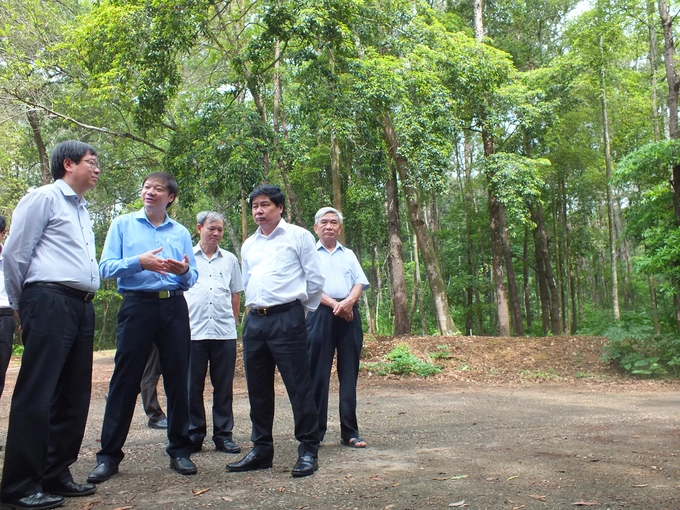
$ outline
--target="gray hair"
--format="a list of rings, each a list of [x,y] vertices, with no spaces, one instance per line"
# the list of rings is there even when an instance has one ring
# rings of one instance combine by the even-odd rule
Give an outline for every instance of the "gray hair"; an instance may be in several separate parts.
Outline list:
[[[323,207],[316,212],[314,225],[318,224],[321,217],[328,213],[333,213],[337,215],[339,223],[342,224],[343,222],[343,214],[336,209],[332,207]]]
[[[220,220],[225,224],[225,219],[223,215],[215,211],[202,211],[197,214],[196,220],[198,225],[199,223],[202,227],[206,221],[211,222],[215,221]]]

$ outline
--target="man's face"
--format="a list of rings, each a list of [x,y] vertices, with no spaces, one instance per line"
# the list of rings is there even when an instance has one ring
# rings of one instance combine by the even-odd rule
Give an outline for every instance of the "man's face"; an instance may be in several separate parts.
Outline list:
[[[268,234],[277,226],[282,217],[283,205],[276,206],[267,195],[258,195],[251,202],[252,215],[255,222],[257,224]]]
[[[210,251],[211,254],[217,249],[223,237],[223,222],[220,218],[210,222],[206,220],[203,225],[197,224],[197,230],[200,236],[200,242],[202,249]]]
[[[141,192],[141,196],[144,206],[147,207],[160,208],[165,209],[175,198],[174,194],[170,194],[168,190],[167,185],[164,181],[154,178],[145,180]]]
[[[64,160],[64,167],[71,178],[72,188],[77,192],[83,193],[88,190],[94,188],[98,181],[100,172],[98,165],[98,158],[88,151],[82,158],[78,164],[69,159]]]
[[[338,216],[332,212],[328,212],[322,216],[314,226],[314,229],[317,235],[323,244],[327,244],[334,245],[340,235],[341,225]]]

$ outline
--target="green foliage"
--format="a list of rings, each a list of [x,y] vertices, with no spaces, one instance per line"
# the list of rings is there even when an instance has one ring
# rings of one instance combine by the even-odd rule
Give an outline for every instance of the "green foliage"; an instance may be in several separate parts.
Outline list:
[[[13,344],[12,349],[12,355],[17,356],[22,356],[24,351],[24,346],[21,344]]]
[[[643,313],[638,314],[628,313],[622,315],[621,321],[609,327],[605,333],[608,342],[604,349],[602,360],[606,362],[615,362],[630,374],[645,376],[661,376],[670,371],[677,377],[680,373],[680,338],[676,335],[663,335],[655,336],[647,315]]]
[[[363,364],[364,368],[377,374],[383,376],[388,374],[399,375],[415,375],[421,377],[426,377],[440,373],[441,369],[433,364],[420,360],[412,353],[408,344],[399,344],[385,356],[385,361],[377,363],[367,363]]]
[[[451,354],[450,347],[445,344],[437,345],[437,350],[434,352],[428,354],[431,359],[435,360],[439,360],[448,358]]]

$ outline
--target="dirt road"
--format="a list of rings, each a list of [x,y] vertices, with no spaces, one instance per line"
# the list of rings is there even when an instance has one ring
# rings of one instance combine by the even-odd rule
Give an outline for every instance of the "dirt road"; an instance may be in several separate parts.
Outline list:
[[[332,408],[329,433],[320,451],[320,469],[314,476],[294,480],[289,474],[296,457],[291,411],[282,386],[277,387],[276,450],[273,469],[249,473],[226,473],[224,466],[239,457],[214,451],[208,439],[204,451],[192,457],[199,469],[197,476],[183,477],[168,469],[164,432],[149,429],[139,404],[118,476],[101,485],[93,497],[69,499],[64,508],[105,510],[122,509],[200,509],[207,508],[252,509],[543,509],[592,508],[680,509],[680,386],[676,383],[614,380],[512,384],[429,382],[412,379],[383,379],[362,374],[360,379],[359,420],[368,449],[353,449],[340,445],[336,411]],[[72,469],[77,480],[82,481],[94,466],[108,380],[112,369],[112,356],[96,358],[93,400],[80,458]],[[249,410],[243,375],[239,374],[235,382],[235,439],[247,452],[249,443]],[[0,401],[0,437],[5,438],[9,400],[18,369],[15,365],[9,371],[5,394]],[[337,388],[332,388],[332,399],[337,399]]]

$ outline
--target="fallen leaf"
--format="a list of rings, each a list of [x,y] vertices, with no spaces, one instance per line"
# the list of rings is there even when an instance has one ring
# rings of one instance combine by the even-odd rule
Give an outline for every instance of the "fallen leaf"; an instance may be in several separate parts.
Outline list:
[[[449,479],[452,477],[436,477],[432,479],[436,481],[444,481]]]
[[[209,491],[211,489],[209,488],[203,488],[205,489],[200,489],[198,490],[192,489],[192,492],[194,496],[197,496],[204,493]]]
[[[396,505],[389,505],[385,507],[384,506],[384,510],[390,510],[396,507],[394,506]]]
[[[134,507],[132,506],[126,506],[124,507],[119,507],[113,510],[130,510]]]
[[[582,501],[578,502],[572,503],[573,506],[599,506],[599,503],[597,502],[589,502]]]
[[[97,500],[88,503],[79,510],[90,510],[96,506],[97,504],[101,503],[101,500]]]
[[[536,495],[530,495],[531,498],[542,501],[546,501],[546,496]]]
[[[284,492],[286,491],[286,487],[282,486],[279,488],[279,492]]]
[[[398,487],[402,484],[398,483],[396,483],[391,486],[393,487]]]
[[[636,485],[631,486],[633,487],[638,488],[648,487],[648,484],[640,484]]]
[[[518,476],[512,476],[507,479],[508,481],[518,478]]]
[[[468,475],[457,475],[450,478],[453,480],[455,480],[464,479],[468,477]]]
[[[461,501],[453,503],[451,503],[447,506],[452,507],[458,507],[469,506],[467,505],[466,505],[464,500]]]
[[[513,510],[519,510],[526,507],[526,505],[520,505],[522,506],[514,507],[513,506]]]

